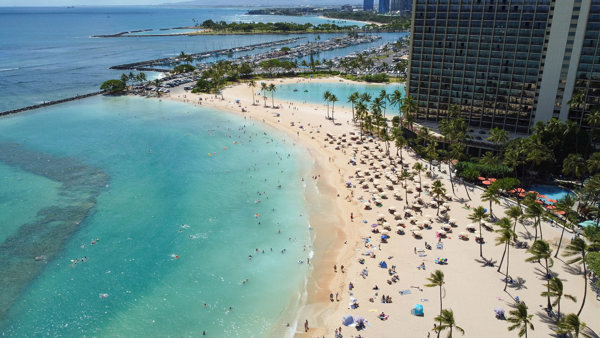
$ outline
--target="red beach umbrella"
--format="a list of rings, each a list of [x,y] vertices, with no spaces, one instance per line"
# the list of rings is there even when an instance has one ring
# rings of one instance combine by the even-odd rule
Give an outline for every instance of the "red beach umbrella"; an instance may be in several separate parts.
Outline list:
[[[554,199],[546,199],[546,202],[552,203],[556,203],[558,201]]]
[[[541,195],[539,193],[537,197],[540,198],[544,199],[548,197],[545,195]]]
[[[484,181],[487,179],[484,177],[478,177],[478,180]]]
[[[487,179],[491,182],[494,182],[498,179],[494,178],[489,178]]]
[[[527,195],[523,192],[518,194],[520,195],[518,196],[522,197],[525,197]]]
[[[555,206],[551,205],[550,205],[546,207],[547,209],[552,210],[556,208]]]
[[[538,204],[542,204],[544,203],[540,200],[536,200],[536,201]]]
[[[527,193],[532,193],[537,195],[538,193],[535,191],[530,191]]]
[[[490,185],[492,183],[490,181],[486,180],[481,182],[483,183],[482,184],[486,185]]]
[[[565,213],[565,211],[560,210],[555,212],[557,214],[564,215]]]
[[[515,191],[519,193],[525,193],[525,190],[522,188],[517,188]]]

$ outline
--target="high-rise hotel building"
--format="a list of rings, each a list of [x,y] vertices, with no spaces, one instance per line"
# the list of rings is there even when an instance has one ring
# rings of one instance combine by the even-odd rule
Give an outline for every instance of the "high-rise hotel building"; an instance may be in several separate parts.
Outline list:
[[[363,5],[363,10],[366,11],[373,10],[374,8],[374,0],[364,0]]]
[[[584,118],[590,109],[600,105],[600,0],[413,0],[411,52],[407,91],[418,104],[417,121],[438,121],[445,118],[450,106],[456,103],[462,116],[471,126],[486,129],[498,127],[514,133],[527,133],[539,121],[547,121],[554,117],[565,119],[569,118],[585,125]],[[571,107],[566,103],[574,93],[583,93],[585,103],[581,108]]]

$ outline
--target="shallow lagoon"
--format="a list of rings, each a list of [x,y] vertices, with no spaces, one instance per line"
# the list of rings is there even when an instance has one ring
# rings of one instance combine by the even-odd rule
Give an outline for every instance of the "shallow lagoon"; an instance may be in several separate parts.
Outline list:
[[[3,187],[0,209],[10,208],[22,201],[31,207],[23,209],[23,215],[0,212],[0,222],[9,226],[1,228],[0,265],[3,287],[0,316],[0,332],[12,336],[41,335],[159,336],[176,335],[199,336],[203,330],[214,336],[262,336],[300,303],[308,267],[297,262],[312,254],[303,184],[298,178],[312,163],[303,149],[293,146],[280,133],[246,122],[242,118],[180,103],[128,97],[118,98],[95,97],[0,120],[0,143],[11,150],[12,163],[0,165],[0,183]],[[30,276],[26,283],[17,284],[9,276]],[[53,164],[48,174],[40,164],[40,158]],[[34,175],[37,183],[33,188],[28,177]]]

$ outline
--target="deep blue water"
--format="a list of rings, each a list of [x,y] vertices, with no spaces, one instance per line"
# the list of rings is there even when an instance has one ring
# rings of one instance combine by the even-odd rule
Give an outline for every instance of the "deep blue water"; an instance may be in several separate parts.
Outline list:
[[[207,19],[230,21],[277,21],[322,23],[333,21],[314,17],[245,16],[246,9],[234,8],[186,8],[130,7],[24,8],[0,8],[0,106],[0,111],[7,110],[94,91],[107,79],[119,77],[122,72],[108,69],[114,65],[178,55],[182,51],[193,53],[253,44],[293,37],[298,35],[210,36],[200,36],[108,38],[90,38],[94,35],[108,34],[141,29],[158,29],[194,25],[193,19],[201,22]],[[365,47],[347,48],[340,52],[330,51],[318,56],[328,58],[353,52]],[[399,34],[384,34],[384,39],[372,44],[374,46],[397,40]],[[294,44],[304,43],[314,37],[308,36]],[[322,40],[336,35],[322,34]]]

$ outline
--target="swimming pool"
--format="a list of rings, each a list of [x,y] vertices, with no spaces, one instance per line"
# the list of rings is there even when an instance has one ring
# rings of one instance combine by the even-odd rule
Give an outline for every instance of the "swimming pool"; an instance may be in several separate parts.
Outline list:
[[[554,204],[547,201],[547,200],[551,199],[555,200],[559,200],[567,195],[573,192],[557,186],[543,185],[535,185],[528,188],[529,191],[535,191],[542,195],[546,196],[546,198],[541,198],[549,204]]]

